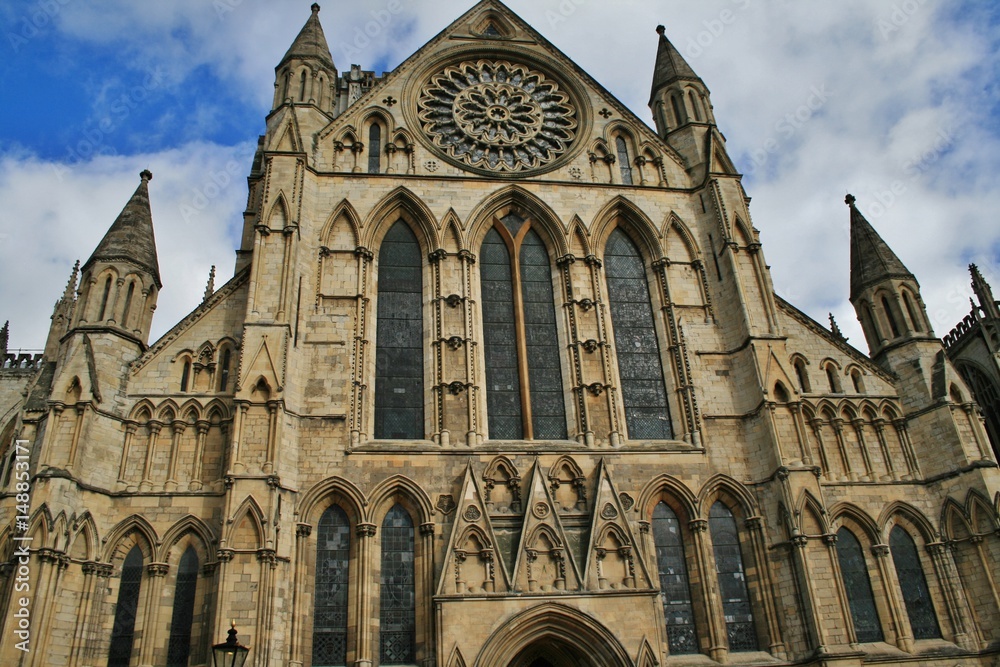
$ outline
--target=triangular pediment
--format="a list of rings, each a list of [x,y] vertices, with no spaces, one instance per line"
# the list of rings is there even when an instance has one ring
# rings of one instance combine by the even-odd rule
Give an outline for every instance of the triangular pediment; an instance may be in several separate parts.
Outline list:
[[[667,163],[668,180],[684,178],[684,168],[678,155],[642,120],[549,41],[498,0],[484,0],[459,17],[365,93],[315,136],[320,167],[335,172],[366,171],[369,129],[374,122],[383,125],[379,141],[386,145],[402,130],[417,138],[415,170],[419,175],[429,163],[428,172],[437,176],[477,174],[490,177],[521,178],[550,175],[560,180],[610,182],[602,175],[591,176],[590,146],[612,125],[628,128],[630,152],[646,146]],[[390,158],[383,156],[381,169],[402,170],[392,159],[401,152],[388,145]],[[494,95],[496,86],[504,86],[504,95]],[[500,100],[521,100],[517,106]],[[521,90],[521,81],[530,84]]]

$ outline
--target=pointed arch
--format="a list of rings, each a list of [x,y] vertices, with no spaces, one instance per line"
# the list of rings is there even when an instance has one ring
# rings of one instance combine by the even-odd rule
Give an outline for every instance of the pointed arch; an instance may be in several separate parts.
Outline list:
[[[232,520],[226,538],[226,544],[231,548],[256,550],[263,546],[266,531],[264,525],[266,520],[265,515],[259,504],[253,496],[247,495],[233,514]],[[250,534],[245,534],[248,528]]]
[[[268,228],[275,231],[283,230],[290,223],[291,219],[289,208],[284,192],[279,191],[272,204],[266,219]]]
[[[464,657],[457,644],[456,644],[453,649],[448,660],[447,667],[467,667]]]
[[[134,405],[129,415],[129,421],[133,421],[140,424],[150,420],[155,411],[155,406],[150,400],[144,398]]]
[[[655,507],[660,501],[664,501],[676,508],[680,507],[685,515],[684,519],[688,522],[700,516],[698,508],[698,500],[692,492],[681,480],[668,474],[660,474],[648,482],[640,493],[637,508],[640,513],[640,520],[649,520]]]
[[[159,541],[154,528],[142,515],[134,514],[119,522],[107,535],[104,539],[105,547],[101,560],[105,562],[112,562],[122,542],[130,535],[137,536],[135,541],[143,550],[145,558],[152,562]]]
[[[853,524],[862,531],[867,541],[871,544],[882,544],[881,534],[878,525],[863,509],[852,503],[843,501],[837,503],[829,509],[831,531],[835,532],[846,523]]]
[[[538,231],[551,250],[553,257],[557,258],[568,254],[565,226],[553,209],[536,195],[517,185],[508,185],[488,195],[476,205],[468,217],[469,223],[468,241],[471,248],[480,248],[488,232],[497,220],[512,212],[532,221],[532,229]]]
[[[454,543],[457,550],[464,550],[467,543],[473,538],[478,541],[480,549],[485,550],[493,550],[495,546],[487,533],[479,526],[475,524],[468,524],[463,530]]]
[[[33,548],[52,547],[49,543],[49,539],[53,532],[54,526],[54,519],[47,503],[43,503],[40,507],[36,508],[30,516],[25,534],[29,535],[32,539],[32,544]]]
[[[944,502],[941,515],[941,523],[943,536],[948,540],[956,540],[965,538],[972,534],[972,529],[965,512],[964,508],[952,498],[948,497]]]
[[[579,215],[574,215],[569,224],[569,231],[567,236],[570,240],[569,252],[576,257],[586,257],[594,254],[589,237],[589,233]]]
[[[331,237],[337,224],[341,220],[345,221],[352,236],[351,242],[342,249],[352,249],[360,245],[361,231],[361,219],[354,207],[348,199],[344,198],[339,202],[325,222],[320,233],[320,242],[323,247],[333,247]]]
[[[399,503],[409,510],[419,524],[428,524],[433,523],[434,508],[430,498],[418,484],[408,477],[401,475],[394,475],[378,484],[370,493],[367,516],[367,520],[372,523],[380,523],[383,516],[393,504]]]
[[[701,260],[701,251],[696,239],[688,226],[675,212],[671,211],[661,229],[660,234],[665,240],[665,256],[673,262],[695,262]],[[680,246],[673,240],[676,236]],[[677,252],[684,253],[678,257]]]
[[[76,518],[73,523],[73,533],[68,543],[69,547],[66,551],[73,557],[83,560],[92,561],[98,558],[98,533],[96,523],[90,511],[86,510],[81,516]],[[4,557],[2,550],[0,550],[0,560]]]
[[[204,418],[209,421],[212,421],[213,417],[217,416],[218,420],[222,422],[230,420],[232,416],[229,411],[229,406],[222,400],[215,398],[208,402],[203,409]]]
[[[523,542],[523,549],[530,549],[536,546],[542,538],[548,541],[552,548],[562,549],[565,546],[558,533],[553,527],[546,523],[538,523]]]
[[[827,535],[830,531],[825,510],[819,501],[810,490],[804,489],[800,494],[796,507],[798,529],[803,533],[809,535],[814,535],[807,530],[809,526],[805,523],[809,517],[816,523],[819,531],[818,535]]]
[[[403,186],[399,186],[385,196],[375,205],[363,224],[363,246],[372,249],[377,248],[388,231],[398,220],[403,219],[415,233],[425,255],[441,247],[437,232],[437,220],[425,202],[410,190]]]
[[[211,546],[216,543],[217,539],[212,530],[203,520],[189,513],[177,521],[166,531],[159,546],[156,558],[160,562],[168,562],[168,556],[172,548],[187,535],[191,535],[200,543],[203,559],[211,557],[214,561],[214,550]]]
[[[724,474],[717,474],[706,481],[698,495],[697,505],[699,517],[707,517],[711,507],[716,501],[724,498],[730,500],[727,504],[732,508],[733,504],[744,519],[757,516],[759,512],[756,500],[750,491],[736,480]]]
[[[354,525],[365,522],[367,518],[365,513],[368,502],[363,492],[349,480],[338,476],[334,476],[323,480],[315,484],[299,497],[295,514],[298,520],[313,525],[318,522],[319,518],[329,505],[336,504],[342,508]]]
[[[593,247],[602,249],[606,246],[608,238],[616,227],[620,226],[638,247],[648,265],[664,257],[660,243],[656,226],[640,207],[622,195],[618,195],[606,203],[595,216],[590,226],[590,237]]]
[[[443,243],[444,247],[447,252],[456,253],[467,249],[463,233],[463,226],[460,218],[453,208],[449,208],[442,219],[443,237]]]
[[[918,531],[923,541],[929,544],[937,541],[937,532],[934,527],[924,514],[908,503],[897,500],[888,504],[880,513],[877,524],[880,528],[880,534],[884,538],[878,542],[885,544],[892,527],[898,524],[901,517],[908,523]]]
[[[966,497],[965,505],[966,509],[966,515],[972,528],[980,535],[992,533],[999,527],[997,513],[987,497],[979,489],[970,489]]]

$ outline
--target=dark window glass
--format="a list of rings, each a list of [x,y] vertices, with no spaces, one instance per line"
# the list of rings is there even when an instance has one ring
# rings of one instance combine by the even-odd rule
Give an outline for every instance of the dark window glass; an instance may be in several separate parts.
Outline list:
[[[128,288],[124,306],[121,321],[121,327],[128,329],[128,317],[134,292],[135,284],[134,282],[130,282]]]
[[[480,256],[480,266],[482,290],[489,437],[495,439],[518,439],[523,438],[519,373],[511,262],[507,247],[497,230],[491,228],[484,240]]]
[[[684,116],[681,110],[679,98],[675,96],[671,96],[671,101],[673,108],[674,113],[676,117],[677,122],[677,126],[684,124],[685,120]]]
[[[839,393],[837,380],[833,366],[827,365],[826,372],[829,386],[832,393]]]
[[[109,652],[108,667],[128,667],[131,658],[143,567],[143,556],[140,548],[136,545],[127,555],[123,564],[122,571]]]
[[[410,664],[415,662],[415,614],[414,530],[412,522],[407,512],[400,505],[395,505],[387,514],[382,524],[381,535],[380,622],[380,659],[382,665]]]
[[[221,368],[219,387],[219,392],[224,392],[227,390],[231,363],[231,348],[226,348],[223,354]]]
[[[614,230],[608,240],[605,252],[605,267],[621,384],[622,396],[625,408],[628,437],[632,439],[669,439],[673,437],[660,354],[645,269],[637,248],[620,228]]]
[[[178,569],[168,646],[167,667],[187,667],[191,648],[191,639],[199,564],[199,560],[193,547],[188,547],[181,559]]]
[[[714,551],[720,594],[722,598],[724,618],[726,622],[729,651],[754,651],[758,648],[753,615],[746,580],[736,521],[731,510],[719,500],[710,509],[709,525]]]
[[[914,330],[918,333],[923,331],[921,320],[917,313],[917,309],[915,307],[909,293],[904,292],[903,295],[904,299],[904,303],[913,326]]]
[[[501,34],[497,29],[493,23],[489,23],[481,35],[498,38],[503,36]]]
[[[328,508],[321,517],[318,526],[315,586],[315,598],[312,664],[316,667],[334,667],[347,665],[347,642],[350,531],[349,519],[341,508],[335,505]]]
[[[182,368],[182,374],[180,386],[180,392],[188,392],[191,368],[191,362],[186,359]]]
[[[702,121],[702,118],[699,105],[696,99],[695,95],[693,91],[689,91],[688,94],[690,103],[695,116],[696,121]]]
[[[621,173],[622,183],[626,185],[633,185],[632,172],[626,141],[619,135],[616,139],[616,145],[620,169]]]
[[[884,640],[862,547],[852,532],[846,528],[842,528],[838,531],[837,551],[838,559],[855,631],[859,642],[874,642]]]
[[[688,654],[698,652],[697,639],[688,574],[680,525],[675,513],[666,503],[660,502],[654,509],[652,520],[652,529],[655,545],[661,592],[660,596],[665,616],[669,650],[670,654]]]
[[[983,372],[978,367],[964,364],[959,367],[961,374],[972,392],[975,399],[982,410],[986,423],[988,435],[993,447],[996,456],[1000,459],[1000,391],[995,383]]]
[[[376,352],[375,407],[375,439],[419,439],[424,437],[422,283],[422,268],[420,248],[416,238],[405,222],[399,220],[387,233],[379,253]]]
[[[896,321],[894,313],[889,304],[888,300],[884,297],[881,298],[881,303],[894,338],[899,337],[900,331]]]
[[[897,524],[890,533],[890,548],[914,638],[919,639],[941,638],[941,634],[926,580],[914,541],[904,529]]]
[[[804,362],[797,360],[794,365],[801,392],[805,393],[809,393],[809,385]]]
[[[369,146],[368,173],[376,174],[380,172],[381,136],[381,128],[377,123],[373,123],[370,128],[369,135]]]
[[[306,85],[306,72],[302,71],[300,78],[300,101],[305,101]]]
[[[98,321],[104,321],[112,283],[112,277],[108,276],[105,283],[98,317]]]
[[[523,238],[520,248],[520,273],[529,379],[533,437],[537,439],[563,439],[567,437],[564,396],[552,283],[552,275],[546,248],[537,234],[529,229]]]

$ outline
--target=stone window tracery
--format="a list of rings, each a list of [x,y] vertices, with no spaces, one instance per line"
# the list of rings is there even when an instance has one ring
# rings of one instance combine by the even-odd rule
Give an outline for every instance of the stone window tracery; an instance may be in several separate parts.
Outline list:
[[[526,65],[507,61],[477,60],[452,65],[432,76],[425,86],[418,100],[418,117],[428,138],[447,157],[463,166],[501,173],[522,173],[543,168],[564,154],[576,138],[579,123],[576,108],[567,92],[554,80]]]
[[[898,579],[914,639],[925,639],[940,638],[941,634],[927,582],[914,541],[904,528],[898,525],[891,530],[889,544]]]
[[[709,526],[713,547],[719,586],[726,626],[729,650],[733,652],[758,650],[754,619],[746,578],[737,525],[731,510],[722,501],[717,501],[710,510]]]
[[[857,640],[862,643],[882,641],[883,635],[862,546],[849,528],[843,527],[837,531],[837,554],[844,586],[848,599],[851,616]]]
[[[380,620],[379,630],[380,648],[380,664],[385,665],[411,664],[415,662],[416,650],[416,615],[414,530],[411,518],[404,508],[397,504],[390,509],[383,522],[381,532]]]
[[[312,664],[317,667],[332,667],[347,665],[348,604],[350,539],[350,523],[344,511],[338,505],[331,505],[322,515],[318,524],[313,627]]]
[[[653,510],[652,524],[660,586],[660,597],[665,617],[669,651],[673,655],[697,653],[698,646],[691,591],[680,524],[675,512],[664,502],[659,502]]]
[[[137,544],[129,552],[124,560],[120,580],[120,586],[116,606],[107,667],[128,667],[131,663],[143,568],[143,553]]]
[[[199,560],[193,547],[189,546],[181,558],[178,569],[168,644],[167,667],[187,667],[191,650],[191,639],[195,608],[195,602]]]

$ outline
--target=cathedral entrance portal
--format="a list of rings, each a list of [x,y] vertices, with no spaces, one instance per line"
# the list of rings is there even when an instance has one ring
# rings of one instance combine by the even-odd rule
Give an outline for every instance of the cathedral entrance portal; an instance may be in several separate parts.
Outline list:
[[[509,619],[493,632],[474,663],[479,667],[625,667],[632,664],[627,653],[614,634],[586,613],[562,604],[545,603],[522,612]]]

